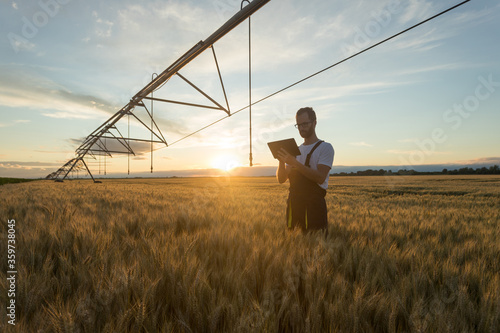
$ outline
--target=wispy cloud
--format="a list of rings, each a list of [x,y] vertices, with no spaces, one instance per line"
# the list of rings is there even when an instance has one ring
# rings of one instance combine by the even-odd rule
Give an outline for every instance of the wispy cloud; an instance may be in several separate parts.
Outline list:
[[[406,7],[403,12],[398,18],[399,24],[404,25],[414,22],[422,20],[429,17],[434,10],[432,2],[423,0],[410,0],[406,2]]]
[[[108,20],[104,19],[102,19],[99,15],[97,11],[93,11],[92,14],[93,19],[94,17],[95,23],[95,28],[94,32],[97,37],[102,38],[109,38],[112,36],[112,32],[114,24],[114,23]]]
[[[115,106],[111,105],[107,102],[97,97],[73,92],[48,79],[33,72],[23,72],[13,73],[10,68],[4,68],[2,77],[0,77],[0,105],[11,107],[25,107],[40,110],[40,113],[48,117],[57,118],[85,119],[96,118],[101,118],[111,113],[115,110]]]
[[[349,144],[353,146],[364,147],[373,147],[373,145],[371,144],[369,144],[363,141],[359,142],[352,142]]]
[[[128,150],[126,146],[121,143],[127,140],[107,139],[103,139],[92,146],[90,150],[101,150],[106,149],[113,152],[112,155],[116,155],[127,154]],[[147,142],[130,141],[129,144],[132,150],[135,154],[135,159],[143,159],[141,155],[151,152],[151,144]],[[70,145],[76,147],[80,146],[84,139],[85,138],[73,138],[66,140]],[[153,143],[153,150],[160,148],[165,147],[165,145],[161,144]]]
[[[15,35],[8,35],[9,40],[11,45],[14,50],[32,52],[36,52],[36,44],[35,44],[24,38],[18,38],[21,36]]]
[[[471,23],[478,25],[490,20],[494,19],[491,9],[486,8],[481,10],[476,10],[466,9],[460,12],[451,12],[446,14],[446,18],[441,20],[438,28],[431,25],[425,25],[412,32],[404,38],[397,39],[394,43],[391,43],[392,48],[401,50],[405,49],[413,52],[422,51],[420,52],[428,51],[441,45],[443,41],[461,33],[465,26],[470,27]],[[407,26],[430,17],[445,8],[438,8],[439,3],[432,4],[431,2],[418,0],[409,1],[404,15],[401,15],[399,21],[402,26]],[[496,5],[498,9],[500,5]]]
[[[126,49],[126,53],[121,51],[119,63],[160,65],[165,68],[200,40],[204,40],[223,23],[207,19],[207,10],[198,4],[184,2],[170,1],[168,2],[156,2],[146,5],[139,3],[120,5],[121,9],[117,11],[102,10],[94,15],[102,27],[107,22],[113,22],[112,32],[113,38],[101,45],[107,49]],[[283,10],[287,12],[287,16],[271,17],[265,11],[259,12],[259,17],[254,19],[252,29],[254,48],[252,63],[256,70],[264,71],[301,63],[321,53],[323,48],[328,45],[335,45],[346,33],[337,22],[341,19],[341,14],[317,17],[300,12],[295,4],[282,3]],[[248,54],[248,43],[246,26],[242,25],[225,36],[215,47],[220,60],[222,74],[244,73],[248,68],[243,60]],[[213,61],[210,57],[200,57],[188,67],[195,67],[197,74],[212,71]],[[108,35],[109,25],[99,30],[101,35]],[[102,56],[116,58],[116,53],[110,54],[106,51]],[[92,44],[88,35],[84,40]],[[259,19],[266,22],[265,26],[259,23]],[[95,44],[102,44],[102,41],[96,40]],[[134,41],[134,45],[130,48],[130,41]],[[234,13],[240,9],[236,7]]]
[[[60,164],[57,162],[49,162],[29,161],[0,161],[0,167],[5,168],[20,168],[41,167],[47,167],[56,166]]]
[[[31,122],[31,120],[18,119],[20,120],[15,120],[11,122],[5,123],[0,123],[0,127],[8,127],[15,126],[17,124],[22,124]]]
[[[462,160],[455,162],[456,164],[469,165],[473,164],[474,165],[482,164],[489,165],[500,165],[500,157],[485,157],[483,158],[479,158],[467,160]]]
[[[277,100],[281,99],[286,100],[291,98],[294,100],[305,102],[317,102],[325,100],[331,100],[348,96],[367,95],[372,95],[384,93],[389,91],[395,87],[400,87],[404,85],[410,85],[417,81],[402,81],[388,79],[386,80],[381,80],[367,81],[359,83],[343,84],[331,84],[326,87],[319,82],[312,87],[304,88],[296,87],[292,90],[288,91],[288,94],[280,96],[275,96]]]
[[[435,48],[439,46],[444,39],[451,37],[452,34],[449,32],[440,32],[435,28],[430,30],[424,31],[420,31],[418,35],[415,34],[406,36],[408,38],[402,38],[395,41],[392,45],[392,49],[401,50],[405,50],[413,52],[423,52],[428,51]]]
[[[385,151],[390,154],[405,155],[419,155],[425,153],[421,150],[416,149],[412,150],[406,150],[393,149]],[[426,154],[435,155],[448,155],[453,153],[454,152],[446,151],[431,151],[433,152],[429,152]]]
[[[467,65],[465,64],[455,63],[451,63],[449,64],[443,64],[431,66],[426,66],[415,68],[410,68],[406,70],[399,71],[398,74],[401,75],[411,75],[424,73],[441,71],[454,70],[461,68],[467,67]]]
[[[500,10],[500,3],[497,3],[496,8],[493,10],[490,8],[485,7],[481,9],[473,9],[457,13],[450,14],[451,17],[448,20],[448,24],[452,26],[464,26],[467,24],[470,29],[470,24],[477,25],[482,24],[486,22],[491,21],[496,19],[495,12],[496,11]]]

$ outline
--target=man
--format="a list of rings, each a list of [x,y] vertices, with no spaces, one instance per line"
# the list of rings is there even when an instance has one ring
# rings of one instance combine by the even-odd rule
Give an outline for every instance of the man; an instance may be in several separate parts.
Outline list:
[[[334,150],[331,144],[318,139],[315,130],[317,123],[315,111],[310,106],[298,110],[296,114],[296,127],[304,141],[299,147],[301,154],[296,158],[283,149],[278,152],[279,165],[276,173],[279,183],[283,183],[289,178],[290,184],[286,215],[288,229],[299,227],[305,232],[315,230],[323,230],[327,235],[328,231],[327,209],[325,199],[326,191],[328,187],[329,173],[333,163],[334,155]]]

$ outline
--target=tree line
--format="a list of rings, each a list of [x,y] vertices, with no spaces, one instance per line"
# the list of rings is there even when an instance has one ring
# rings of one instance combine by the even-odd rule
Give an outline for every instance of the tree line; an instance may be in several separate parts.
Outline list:
[[[389,170],[380,169],[378,170],[368,169],[368,170],[346,173],[348,172],[344,172],[329,174],[332,176],[388,176],[395,175],[393,176],[402,175],[493,175],[500,174],[500,167],[497,165],[493,165],[495,166],[476,168],[464,167],[459,169],[451,170],[444,168],[442,171],[424,172],[413,170],[401,169],[396,172]]]

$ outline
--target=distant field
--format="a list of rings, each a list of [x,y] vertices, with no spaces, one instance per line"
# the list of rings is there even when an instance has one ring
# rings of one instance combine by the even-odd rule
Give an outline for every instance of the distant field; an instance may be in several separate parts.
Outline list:
[[[332,177],[327,198],[329,213],[329,237],[285,231],[284,214],[288,185],[280,185],[272,178],[200,178],[105,180],[100,185],[84,179],[60,183],[42,181],[0,186],[1,251],[0,296],[2,303],[0,331],[5,332],[500,332],[500,176],[381,176],[377,177]],[[6,323],[7,285],[7,219],[15,219],[17,284],[16,289],[16,327]]]

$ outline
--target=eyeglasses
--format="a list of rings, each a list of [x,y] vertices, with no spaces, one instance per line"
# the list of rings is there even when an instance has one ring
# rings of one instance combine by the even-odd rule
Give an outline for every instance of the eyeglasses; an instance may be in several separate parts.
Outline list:
[[[309,122],[305,122],[298,124],[297,124],[294,125],[296,129],[297,127],[297,129],[302,127],[306,127],[308,126],[312,123],[314,122],[310,121]]]

